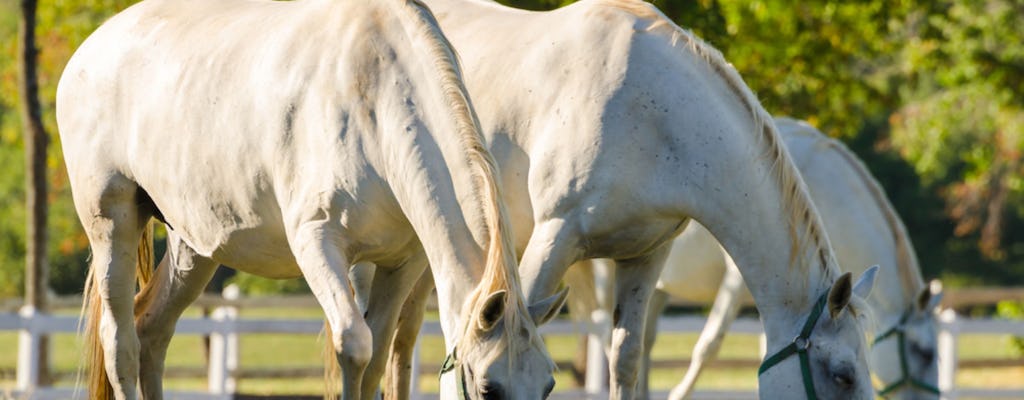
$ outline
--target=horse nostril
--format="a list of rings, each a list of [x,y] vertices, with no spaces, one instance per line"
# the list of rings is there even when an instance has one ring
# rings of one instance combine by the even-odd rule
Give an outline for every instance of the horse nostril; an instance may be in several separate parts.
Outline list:
[[[832,377],[837,386],[844,388],[852,387],[854,382],[854,378],[852,374],[848,372],[836,372],[838,373],[833,373]]]
[[[932,364],[935,359],[935,352],[930,350],[931,351],[922,352],[922,357],[924,360],[926,365],[927,364]]]
[[[925,365],[929,365],[933,363],[935,359],[935,350],[931,348],[923,348],[919,346],[912,344],[911,349],[920,356],[923,361]]]

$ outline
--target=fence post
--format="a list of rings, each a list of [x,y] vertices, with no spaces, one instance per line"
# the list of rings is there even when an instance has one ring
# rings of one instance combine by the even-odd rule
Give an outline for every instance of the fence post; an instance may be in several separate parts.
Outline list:
[[[604,392],[609,379],[608,374],[608,361],[605,352],[605,348],[606,338],[602,334],[601,330],[611,325],[611,319],[604,310],[600,309],[593,311],[590,324],[591,328],[590,332],[586,335],[587,345],[587,361],[584,387],[589,399]]]
[[[956,398],[956,392],[955,381],[958,364],[957,343],[957,338],[959,334],[959,324],[957,320],[956,313],[953,309],[946,309],[939,314],[939,329],[937,341],[938,359],[938,386],[942,393],[942,399],[951,400]]]
[[[237,387],[236,376],[239,364],[239,339],[236,329],[236,322],[238,318],[238,308],[232,305],[218,306],[211,315],[216,327],[210,337],[210,359],[208,375],[208,386],[210,394],[221,395],[225,398],[230,398],[236,391]],[[240,289],[235,285],[230,285],[223,290],[223,298],[230,301],[237,300],[240,296]]]
[[[31,305],[24,305],[19,311],[22,327],[19,332],[18,362],[16,376],[16,384],[17,390],[23,393],[30,393],[38,387],[40,382],[39,369],[39,353],[41,338],[35,328],[35,321],[41,314]]]

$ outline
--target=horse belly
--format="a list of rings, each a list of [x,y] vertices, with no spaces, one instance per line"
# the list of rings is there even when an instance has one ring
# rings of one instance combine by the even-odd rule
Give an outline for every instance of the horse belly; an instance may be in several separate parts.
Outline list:
[[[228,233],[227,240],[213,252],[212,258],[219,263],[258,276],[277,279],[284,279],[300,277],[301,273],[296,260],[284,235],[260,229],[243,229]]]

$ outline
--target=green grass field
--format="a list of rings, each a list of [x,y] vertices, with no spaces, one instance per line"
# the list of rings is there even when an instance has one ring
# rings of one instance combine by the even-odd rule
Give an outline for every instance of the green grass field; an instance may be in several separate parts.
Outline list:
[[[322,364],[322,343],[316,335],[298,335],[262,334],[243,336],[241,342],[241,364],[243,369],[256,369],[316,367]],[[253,394],[314,394],[322,392],[323,379],[311,377],[278,379],[240,379],[238,391]],[[1011,359],[1019,356],[1013,348],[1008,336],[978,335],[964,335],[960,337],[959,348],[961,360],[986,358]],[[1024,368],[1018,367],[961,370],[957,378],[958,385],[965,387],[1008,388],[1024,386]],[[698,389],[754,389],[756,385],[756,367],[744,368],[713,368],[704,373],[698,385]],[[200,337],[180,335],[173,339],[168,355],[167,365],[169,370],[179,368],[201,369],[204,361]],[[697,334],[662,334],[653,350],[655,360],[668,360],[688,357],[697,338]],[[79,365],[81,343],[73,335],[56,335],[54,339],[53,366],[60,372],[73,373]],[[3,331],[0,335],[0,392],[13,387],[17,352],[17,334]],[[727,337],[720,358],[735,359],[757,357],[757,336],[735,334]],[[577,338],[573,336],[553,336],[547,338],[548,349],[557,361],[571,361],[579,349]],[[651,378],[651,387],[655,390],[668,390],[683,376],[684,368],[655,369]],[[439,365],[444,355],[440,337],[428,337],[421,345],[421,359],[425,364]],[[244,313],[246,317],[320,318],[316,310],[256,310]],[[206,378],[170,378],[164,381],[167,390],[206,390]],[[557,390],[573,389],[573,380],[569,371],[560,371],[556,376],[558,383]],[[421,388],[426,391],[437,391],[437,379],[435,373],[425,374],[420,378]],[[73,381],[65,380],[60,385],[72,385]],[[197,312],[191,311],[188,315],[196,316]]]

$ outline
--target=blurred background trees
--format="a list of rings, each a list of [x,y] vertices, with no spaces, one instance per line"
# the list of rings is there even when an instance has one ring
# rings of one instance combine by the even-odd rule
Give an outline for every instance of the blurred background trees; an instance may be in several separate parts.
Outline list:
[[[768,112],[804,119],[847,144],[863,158],[881,182],[909,228],[927,277],[942,277],[949,284],[1024,285],[1024,59],[1024,0],[868,0],[856,2],[794,2],[786,0],[657,0],[653,3],[681,26],[691,30],[721,50],[759,96]],[[23,294],[26,213],[23,138],[17,103],[18,73],[16,62],[17,4],[15,0],[0,0],[0,131],[0,234],[0,298]],[[46,129],[54,135],[53,101],[56,84],[66,60],[91,31],[106,18],[134,2],[127,0],[40,0],[38,28],[40,92]],[[87,241],[75,216],[58,141],[54,136],[48,157],[50,215],[48,256],[51,287],[60,294],[81,291],[88,254]],[[297,282],[270,283],[242,276],[235,278],[256,292],[303,290]],[[501,1],[516,7],[538,10],[552,9],[570,2],[554,0]]]

